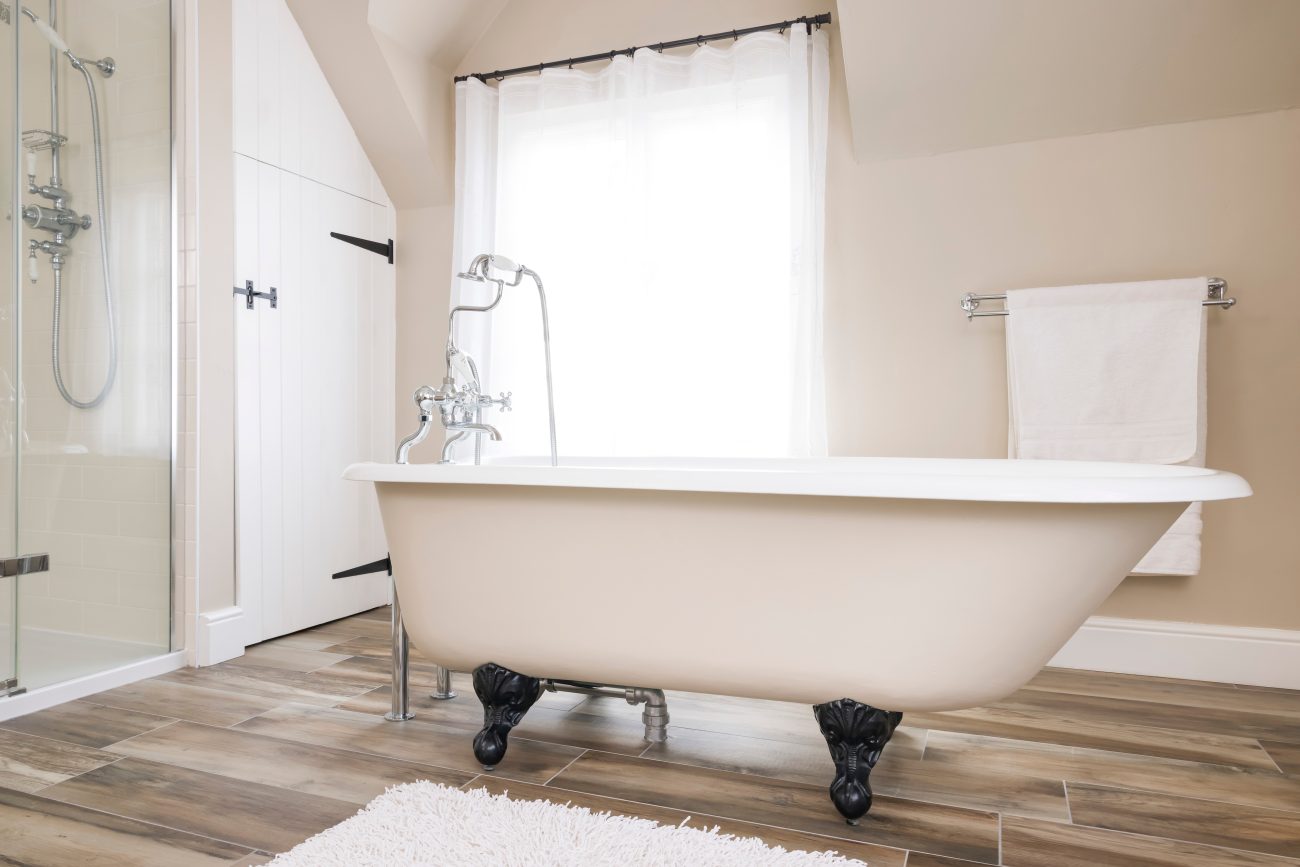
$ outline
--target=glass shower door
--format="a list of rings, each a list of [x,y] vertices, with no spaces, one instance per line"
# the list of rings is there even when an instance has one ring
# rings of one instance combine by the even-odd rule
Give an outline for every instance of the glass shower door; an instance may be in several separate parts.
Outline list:
[[[129,665],[169,652],[171,635],[172,414],[171,35],[169,0],[30,0],[23,4],[0,2],[0,193],[4,198],[4,238],[0,243],[0,684],[17,677],[17,688],[30,691]],[[51,45],[66,43],[76,60]],[[7,688],[0,686],[0,716]]]
[[[13,180],[15,175],[17,30],[11,26],[0,31],[0,189],[4,198],[2,206],[6,212],[8,236],[0,240],[0,561],[16,557],[18,431],[19,335],[14,248],[19,231],[12,216],[17,198]],[[0,698],[17,691],[17,588],[18,576],[6,574],[17,569],[0,569],[0,611]],[[12,22],[12,6],[6,14],[0,13],[0,17]]]

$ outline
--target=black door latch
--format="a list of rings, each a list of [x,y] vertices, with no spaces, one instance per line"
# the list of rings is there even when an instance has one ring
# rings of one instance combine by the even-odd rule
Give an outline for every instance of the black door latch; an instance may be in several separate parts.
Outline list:
[[[254,282],[251,280],[247,280],[244,287],[234,286],[233,294],[246,296],[246,310],[254,310],[254,303],[257,298],[265,298],[269,299],[271,308],[275,310],[278,306],[278,292],[276,287],[270,287],[269,292],[259,292],[254,290]]]

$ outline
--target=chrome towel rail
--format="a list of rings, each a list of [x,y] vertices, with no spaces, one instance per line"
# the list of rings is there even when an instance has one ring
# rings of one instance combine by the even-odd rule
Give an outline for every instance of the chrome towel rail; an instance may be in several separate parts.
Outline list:
[[[978,317],[999,316],[1009,316],[1009,311],[1005,309],[987,310],[980,310],[981,302],[997,301],[1006,302],[1007,294],[977,294],[972,292],[964,294],[960,301],[961,308],[966,314],[968,320]],[[1203,306],[1229,309],[1238,302],[1234,297],[1226,297],[1227,282],[1221,278],[1213,277],[1208,280],[1207,299],[1201,302]]]

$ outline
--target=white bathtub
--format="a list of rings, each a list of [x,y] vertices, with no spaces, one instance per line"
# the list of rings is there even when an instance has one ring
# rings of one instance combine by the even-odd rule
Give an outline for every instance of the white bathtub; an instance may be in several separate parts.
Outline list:
[[[1248,496],[1250,487],[1235,474],[1186,467],[1047,461],[839,458],[817,460],[567,460],[557,469],[540,460],[500,461],[484,466],[358,464],[347,469],[348,478],[375,481],[406,627],[418,648],[445,667],[474,671],[474,690],[484,705],[484,726],[473,742],[474,755],[490,771],[505,757],[509,733],[543,691],[540,678],[810,702],[836,768],[829,792],[838,811],[853,825],[872,807],[869,775],[905,711],[956,709],[1001,699],[1031,679],[1191,502]],[[399,630],[395,660],[406,657]]]
[[[496,461],[484,466],[357,464],[347,469],[347,478],[375,481],[407,628],[422,652],[450,668],[469,670],[489,661],[535,676],[816,703],[843,696],[897,711],[957,709],[1000,699],[1029,681],[1116,586],[1190,501],[1247,497],[1251,488],[1235,474],[1188,467],[1078,462],[872,458],[831,458],[816,460],[566,459],[555,469],[541,459]]]

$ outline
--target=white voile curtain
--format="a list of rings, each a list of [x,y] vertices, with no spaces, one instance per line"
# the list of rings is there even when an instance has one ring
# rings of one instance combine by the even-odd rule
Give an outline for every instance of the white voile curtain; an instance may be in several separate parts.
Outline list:
[[[754,33],[722,48],[706,45],[683,57],[643,49],[594,73],[563,69],[507,79],[496,88],[473,79],[457,84],[454,270],[462,270],[477,253],[496,252],[534,268],[545,280],[550,312],[560,455],[659,456],[814,456],[826,453],[822,344],[824,200],[828,67],[827,34],[800,25],[786,34]],[[494,454],[545,454],[548,447],[540,315],[536,292],[527,282],[511,290],[494,313],[460,316],[457,343],[478,359],[486,389],[514,392],[515,414],[487,420],[502,427],[504,441],[492,444]],[[452,303],[485,303],[489,287],[454,279]]]

